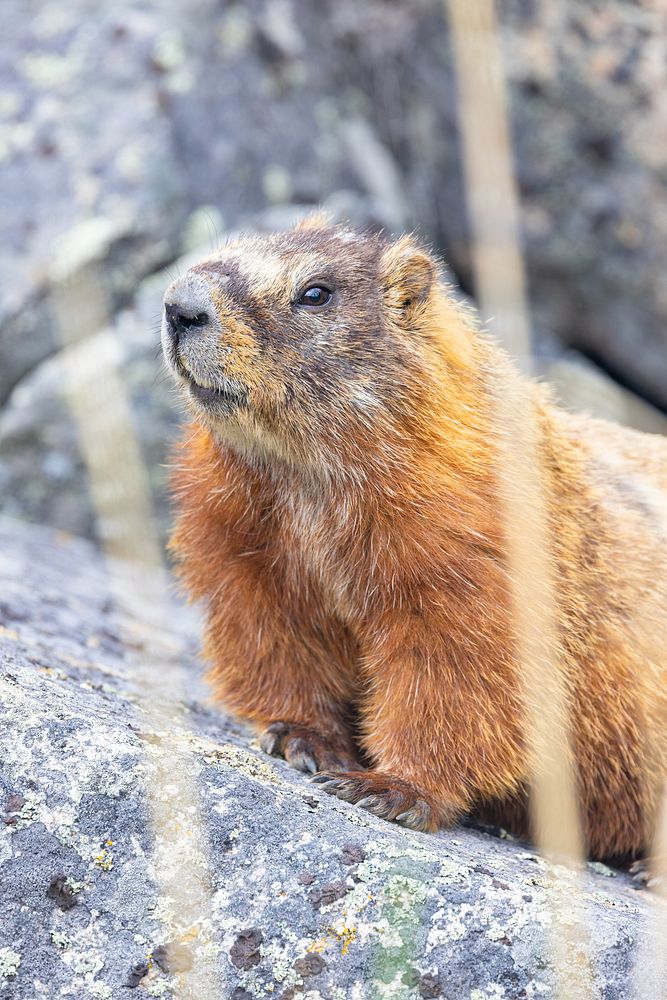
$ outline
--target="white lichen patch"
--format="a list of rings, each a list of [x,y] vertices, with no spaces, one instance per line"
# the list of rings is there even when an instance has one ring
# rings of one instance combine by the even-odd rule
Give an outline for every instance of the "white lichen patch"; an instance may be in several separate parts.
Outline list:
[[[295,957],[293,946],[289,944],[282,944],[277,938],[259,945],[260,955],[268,961],[274,981],[286,987],[294,985],[299,979],[291,968]]]
[[[375,922],[373,926],[373,931],[378,936],[383,948],[400,948],[404,943],[403,939],[397,926],[391,924],[386,917]]]
[[[492,918],[486,931],[486,936],[492,941],[501,941],[507,937],[507,929],[498,921]]]
[[[70,930],[68,944],[61,954],[62,962],[70,968],[73,974],[72,987],[80,988],[80,993],[85,996],[84,987],[88,990],[104,967],[105,963],[105,955],[106,941],[101,938],[95,919],[95,913],[91,912],[92,919],[86,926],[74,931]]]
[[[56,837],[63,846],[68,847],[74,847],[77,835],[77,832],[74,827],[66,825],[57,826],[54,832]]]
[[[112,991],[109,985],[100,981],[94,981],[89,985],[88,990],[90,996],[96,998],[96,1000],[112,1000]]]
[[[52,943],[61,951],[67,950],[70,946],[70,940],[67,934],[57,930],[53,930],[50,935]]]
[[[491,984],[482,990],[476,988],[471,991],[470,1000],[504,1000],[506,993],[503,987],[498,984]]]
[[[208,941],[203,943],[199,951],[199,956],[203,962],[209,963],[213,963],[223,951],[222,945],[213,941]]]
[[[153,997],[160,997],[164,996],[171,991],[171,985],[169,980],[165,978],[158,978],[147,986],[146,990],[149,995]]]
[[[383,839],[376,841],[370,841],[365,846],[365,850],[373,854],[378,854],[388,858],[398,859],[407,857],[417,861],[425,862],[437,862],[438,856],[432,850],[416,842],[399,843],[393,840]]]
[[[0,977],[7,979],[13,978],[17,975],[21,962],[21,957],[20,953],[8,947],[4,947],[0,949]]]
[[[87,953],[76,952],[72,957],[71,966],[76,973],[93,978],[104,967],[104,961],[101,955],[95,952]]]
[[[438,875],[438,880],[446,885],[465,884],[469,883],[471,873],[469,868],[461,862],[451,858],[440,859]]]
[[[46,90],[51,89],[56,90],[61,87],[76,76],[81,69],[69,53],[62,56],[50,53],[36,53],[24,57],[21,64],[21,68],[26,78],[38,88]]]
[[[426,944],[426,954],[430,953],[434,948],[463,939],[468,933],[466,918],[470,918],[474,911],[474,907],[468,903],[452,905],[446,905],[437,910],[433,917],[433,925],[428,934]]]

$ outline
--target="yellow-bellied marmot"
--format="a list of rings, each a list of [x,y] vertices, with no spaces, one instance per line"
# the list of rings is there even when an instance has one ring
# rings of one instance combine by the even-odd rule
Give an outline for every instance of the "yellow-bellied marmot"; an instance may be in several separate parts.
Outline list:
[[[406,236],[395,242],[312,220],[287,233],[232,242],[176,280],[165,296],[163,349],[193,414],[173,471],[178,514],[173,543],[190,594],[206,602],[206,650],[213,687],[229,708],[264,728],[263,745],[305,771],[322,771],[329,791],[418,829],[434,829],[467,812],[486,811],[519,827],[529,777],[498,490],[498,452],[490,411],[509,361],[497,346],[476,331],[470,315],[449,296],[432,257]],[[647,747],[644,728],[664,734],[667,715],[667,552],[661,507],[667,496],[667,442],[559,409],[541,386],[529,387],[539,432],[557,583],[560,666],[570,695],[578,790],[588,849],[593,856],[622,855],[645,848],[667,762],[666,745]]]

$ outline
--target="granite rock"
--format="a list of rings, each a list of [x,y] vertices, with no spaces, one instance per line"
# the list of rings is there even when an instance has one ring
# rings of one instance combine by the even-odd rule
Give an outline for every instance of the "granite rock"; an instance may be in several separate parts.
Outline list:
[[[338,1000],[445,998],[487,1000],[556,996],[546,934],[553,920],[547,869],[531,847],[474,829],[457,829],[430,836],[403,830],[323,793],[281,762],[262,755],[248,730],[208,703],[195,657],[197,622],[176,608],[166,629],[147,644],[127,639],[138,632],[134,612],[114,599],[113,571],[89,543],[9,519],[0,520],[0,998],[16,1000],[69,996],[107,1000],[192,995],[188,984],[194,959],[204,964],[219,998],[275,997]],[[192,858],[195,869],[210,872],[210,918],[179,939],[165,917],[155,863],[156,830],[152,829],[146,800],[168,740],[191,759],[204,833],[204,858]],[[582,874],[578,895],[586,925],[567,955],[566,981],[589,960],[597,999],[622,1000],[630,995],[636,949],[658,904],[620,872],[595,864]],[[155,732],[140,671],[155,669],[176,650],[186,672],[187,690],[175,732]],[[649,967],[641,973],[646,996],[662,995]]]

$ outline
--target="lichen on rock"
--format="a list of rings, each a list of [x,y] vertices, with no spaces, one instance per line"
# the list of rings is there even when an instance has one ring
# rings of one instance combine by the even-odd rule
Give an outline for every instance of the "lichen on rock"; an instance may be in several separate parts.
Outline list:
[[[322,793],[279,760],[261,757],[251,732],[210,704],[195,660],[188,667],[188,699],[174,735],[155,730],[134,677],[138,655],[159,664],[160,649],[124,650],[122,641],[128,613],[115,608],[104,562],[90,544],[8,520],[0,520],[0,809],[5,822],[0,827],[0,998],[33,1000],[36,981],[51,993],[111,1000],[189,995],[194,958],[210,972],[218,997],[341,1000],[415,1000],[444,997],[515,1000],[527,996],[556,996],[546,936],[552,921],[546,868],[532,849],[470,828],[428,836],[393,826]],[[205,828],[204,855],[188,847],[188,823],[173,806],[183,831],[185,853],[171,864],[187,859],[192,878],[210,871],[210,916],[180,933],[167,900],[159,895],[155,848],[163,834],[151,827],[146,794],[167,740],[195,761],[194,777]],[[626,874],[591,866],[581,876],[579,892],[588,916],[586,933],[568,962],[591,961],[597,1000],[629,996],[636,940],[654,906],[648,894],[634,890]],[[173,614],[163,656],[193,645],[191,618]],[[646,969],[647,995],[657,996],[659,985]]]

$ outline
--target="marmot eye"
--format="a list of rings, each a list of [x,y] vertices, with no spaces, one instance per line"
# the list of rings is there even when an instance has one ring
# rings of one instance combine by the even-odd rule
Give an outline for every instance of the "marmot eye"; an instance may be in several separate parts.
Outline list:
[[[328,288],[320,285],[312,285],[302,292],[297,302],[298,305],[317,306],[322,306],[326,304],[331,300],[332,294]]]

